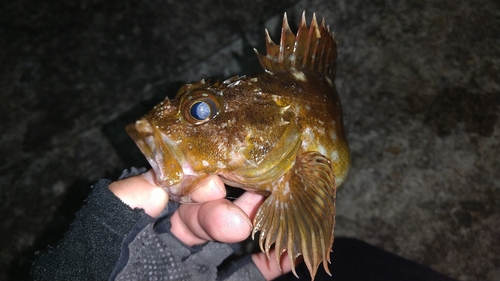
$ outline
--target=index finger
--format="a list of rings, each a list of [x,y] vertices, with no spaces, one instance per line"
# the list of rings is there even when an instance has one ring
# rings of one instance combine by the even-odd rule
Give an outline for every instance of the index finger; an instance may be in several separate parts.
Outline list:
[[[264,199],[264,196],[259,194],[247,191],[235,200],[232,202],[241,209],[242,209],[245,214],[252,220],[253,220],[258,209]]]
[[[223,198],[226,196],[226,190],[224,184],[220,178],[216,175],[212,175],[205,178],[196,184],[197,186],[195,190],[189,195],[190,201],[197,203],[201,203],[215,200]]]

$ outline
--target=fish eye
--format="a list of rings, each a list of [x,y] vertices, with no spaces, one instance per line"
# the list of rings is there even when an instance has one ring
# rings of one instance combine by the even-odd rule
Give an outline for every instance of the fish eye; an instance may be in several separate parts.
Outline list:
[[[216,113],[215,111],[217,110],[215,104],[209,100],[205,100],[207,101],[197,101],[191,105],[190,112],[191,117],[192,117],[197,120],[202,121],[211,118]]]
[[[202,90],[196,90],[191,92],[187,92],[185,96],[183,96],[182,101],[182,112],[185,120],[192,124],[198,125],[206,122],[210,120],[218,114],[221,108],[222,101],[220,97],[214,92],[204,89]]]

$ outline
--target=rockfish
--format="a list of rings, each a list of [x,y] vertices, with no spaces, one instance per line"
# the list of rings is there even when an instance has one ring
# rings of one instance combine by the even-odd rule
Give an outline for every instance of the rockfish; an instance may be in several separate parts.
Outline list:
[[[157,105],[146,115],[127,127],[127,131],[148,160],[156,174],[158,183],[169,193],[171,200],[187,202],[195,183],[212,174],[220,175],[225,184],[262,194],[266,197],[253,220],[254,227],[252,237],[260,230],[259,243],[261,250],[269,256],[269,251],[274,243],[278,265],[282,254],[286,251],[295,274],[294,264],[297,257],[302,256],[313,279],[321,261],[327,273],[334,236],[336,190],[346,179],[350,165],[350,155],[344,132],[341,104],[334,83],[337,53],[333,35],[323,21],[319,27],[314,14],[309,29],[306,24],[304,13],[296,35],[291,31],[285,14],[283,21],[280,44],[275,45],[266,30],[266,56],[255,51],[264,72],[253,76],[240,76],[213,83],[204,80],[182,86],[173,100],[167,98]]]

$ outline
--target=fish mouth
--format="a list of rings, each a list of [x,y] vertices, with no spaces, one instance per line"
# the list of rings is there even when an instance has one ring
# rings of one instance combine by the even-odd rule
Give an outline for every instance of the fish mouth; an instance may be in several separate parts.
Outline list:
[[[178,200],[185,195],[186,188],[184,188],[187,183],[193,181],[188,179],[193,177],[192,169],[185,160],[185,156],[176,143],[158,130],[146,119],[142,118],[131,124],[126,127],[126,131],[136,144],[147,160],[156,174],[156,180],[157,184],[167,190],[174,200]]]

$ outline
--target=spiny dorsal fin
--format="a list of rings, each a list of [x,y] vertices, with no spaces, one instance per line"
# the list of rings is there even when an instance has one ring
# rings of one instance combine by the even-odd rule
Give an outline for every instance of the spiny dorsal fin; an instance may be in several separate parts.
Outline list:
[[[313,16],[310,27],[306,27],[305,12],[303,12],[299,28],[295,36],[289,26],[286,13],[284,15],[280,42],[279,46],[274,43],[270,37],[266,28],[266,49],[267,55],[261,55],[258,51],[254,49],[261,65],[265,70],[272,73],[287,70],[295,70],[299,71],[306,70],[322,73],[326,75],[333,80],[335,74],[337,53],[336,46],[333,34],[325,24],[324,18],[320,26],[318,26],[315,14]]]

